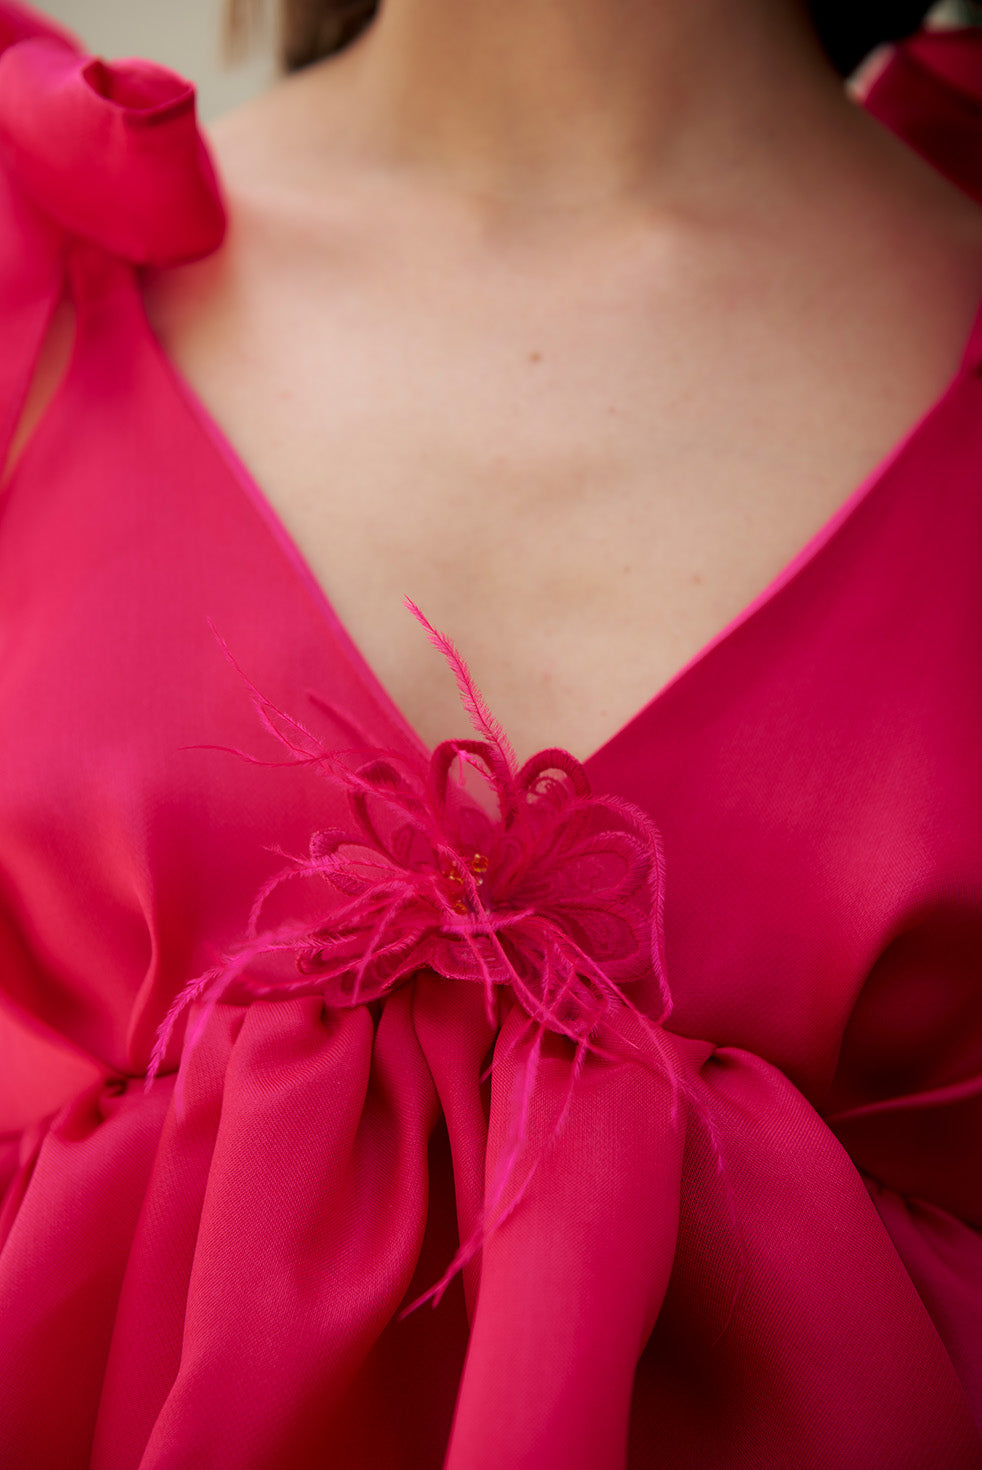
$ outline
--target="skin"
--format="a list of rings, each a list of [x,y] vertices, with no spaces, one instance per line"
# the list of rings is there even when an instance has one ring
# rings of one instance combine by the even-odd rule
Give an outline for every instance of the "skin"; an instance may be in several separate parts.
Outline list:
[[[232,228],[227,246],[209,261],[160,274],[147,285],[148,312],[164,346],[249,466],[385,688],[428,744],[468,730],[450,676],[401,602],[407,593],[456,641],[521,756],[556,743],[585,758],[630,718],[776,575],[940,395],[956,370],[982,288],[982,213],[863,114],[826,63],[795,0],[387,0],[375,26],[348,51],[282,83],[212,127],[211,140],[229,196]]]

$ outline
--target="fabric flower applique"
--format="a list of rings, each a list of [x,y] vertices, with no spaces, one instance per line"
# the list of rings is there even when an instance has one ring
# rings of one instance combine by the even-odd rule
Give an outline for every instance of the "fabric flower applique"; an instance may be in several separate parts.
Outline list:
[[[498,1176],[488,1189],[480,1226],[427,1297],[438,1299],[451,1277],[479,1249],[484,1235],[517,1207],[535,1172],[534,1158],[517,1178],[537,1066],[547,1034],[566,1038],[573,1051],[567,1103],[588,1052],[603,1054],[626,1012],[643,1027],[661,1056],[660,1027],[672,1010],[663,947],[664,860],[659,832],[645,812],[615,796],[593,794],[583,765],[563,749],[544,749],[519,766],[507,737],[488,709],[457,649],[407,599],[407,605],[450,665],[477,738],[442,741],[426,762],[381,749],[330,750],[260,693],[221,644],[247,685],[261,722],[289,752],[288,764],[306,764],[346,794],[351,826],[314,831],[306,854],[295,856],[259,890],[243,941],[178,994],[159,1030],[148,1073],[148,1086],[159,1071],[176,1024],[193,1007],[200,1007],[188,1026],[186,1046],[193,1046],[218,1002],[319,994],[327,1007],[351,1007],[379,1001],[422,970],[482,988],[489,1022],[495,1027],[503,995],[522,1008],[532,1040],[520,1106]],[[323,920],[263,927],[262,916],[274,891],[295,878],[317,883],[323,896]],[[661,1009],[653,1018],[634,1007],[623,987],[654,977]],[[285,955],[292,959],[292,978],[260,979],[258,962]]]

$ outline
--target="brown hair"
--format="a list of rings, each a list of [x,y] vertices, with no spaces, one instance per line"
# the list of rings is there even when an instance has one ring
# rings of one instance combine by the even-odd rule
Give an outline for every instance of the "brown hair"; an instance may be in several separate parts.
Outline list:
[[[280,64],[285,71],[295,71],[341,49],[356,37],[372,20],[378,7],[378,0],[278,0],[275,7],[277,14],[276,48]],[[264,7],[263,0],[226,0],[225,17],[225,48],[230,57],[240,56],[247,48],[261,18]]]

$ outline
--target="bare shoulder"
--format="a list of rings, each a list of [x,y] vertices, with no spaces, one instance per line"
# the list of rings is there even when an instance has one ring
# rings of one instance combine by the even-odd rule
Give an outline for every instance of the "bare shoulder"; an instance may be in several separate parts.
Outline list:
[[[355,252],[367,226],[368,202],[364,197],[364,179],[351,143],[353,108],[339,57],[287,78],[203,128],[225,198],[229,227],[225,243],[217,253],[185,267],[147,274],[145,295],[148,313],[165,344],[192,351],[191,343],[228,330],[235,315],[268,302],[272,329],[280,283],[289,284],[300,266],[337,267],[344,252]],[[330,86],[323,85],[322,70],[331,65]]]
[[[338,188],[346,178],[354,186],[362,170],[359,154],[359,104],[348,54],[342,53],[281,79],[255,97],[210,123],[204,131],[225,188],[234,198],[265,200],[268,206],[329,209],[335,191],[324,187],[326,175]]]

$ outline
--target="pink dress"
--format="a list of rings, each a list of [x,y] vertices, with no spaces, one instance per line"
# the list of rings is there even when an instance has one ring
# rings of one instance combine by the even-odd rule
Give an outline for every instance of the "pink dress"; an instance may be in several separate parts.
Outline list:
[[[959,1470],[982,1461],[982,325],[966,323],[964,363],[937,403],[771,584],[581,768],[555,755],[520,773],[485,720],[459,781],[453,749],[431,758],[356,650],[285,529],[151,333],[141,303],[139,266],[177,263],[220,248],[224,211],[184,81],[146,62],[101,63],[24,7],[0,3],[0,449],[8,442],[53,302],[67,288],[79,322],[71,365],[0,497],[0,1457],[10,1470],[270,1470],[274,1467],[798,1467],[802,1470]],[[982,196],[982,34],[923,35],[903,47],[866,104],[965,188]]]

